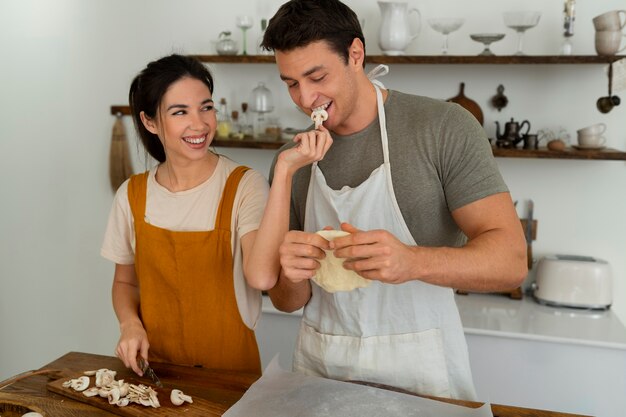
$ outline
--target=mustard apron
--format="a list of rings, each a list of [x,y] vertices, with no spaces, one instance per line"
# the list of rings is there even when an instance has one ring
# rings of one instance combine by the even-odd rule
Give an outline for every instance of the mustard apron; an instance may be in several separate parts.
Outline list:
[[[412,281],[396,285],[373,280],[369,287],[346,292],[328,293],[312,282],[312,296],[305,308],[294,355],[294,370],[308,374],[343,380],[358,380],[386,384],[421,394],[472,400],[475,396],[465,338],[452,289],[431,285],[421,281]],[[337,191],[329,187],[316,162],[312,166],[305,211],[304,231],[313,232],[328,226],[339,228],[341,222],[345,221],[362,230],[385,229],[407,245],[416,245],[397,203],[392,181],[384,105],[380,89],[383,85],[374,79],[384,163],[372,172],[369,178],[355,188],[345,186]],[[374,71],[380,73],[378,66]]]
[[[217,213],[214,231],[171,231],[148,224],[144,221],[148,173],[133,176],[129,182],[128,194],[135,225],[136,246],[135,255],[135,266],[140,292],[140,315],[150,343],[150,360],[217,369],[234,370],[261,374],[260,358],[254,332],[242,322],[235,296],[233,274],[233,260],[231,248],[231,214],[238,185],[247,168],[239,166],[231,173],[226,183]]]

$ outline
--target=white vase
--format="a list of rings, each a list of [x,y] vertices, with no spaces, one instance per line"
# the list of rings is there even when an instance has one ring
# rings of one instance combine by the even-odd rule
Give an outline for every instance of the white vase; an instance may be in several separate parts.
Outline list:
[[[404,55],[405,50],[412,41],[417,38],[421,27],[421,15],[418,9],[414,8],[408,8],[407,2],[383,1],[378,1],[381,13],[381,23],[380,25],[378,43],[381,50],[385,55]],[[414,34],[411,30],[411,25],[409,19],[410,12],[417,14],[417,28]]]

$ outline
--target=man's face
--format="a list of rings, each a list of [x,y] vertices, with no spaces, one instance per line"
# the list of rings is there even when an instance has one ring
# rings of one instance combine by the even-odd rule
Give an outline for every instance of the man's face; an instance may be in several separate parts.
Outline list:
[[[350,62],[346,64],[343,58],[329,47],[325,41],[317,41],[306,46],[289,51],[276,51],[275,55],[281,78],[286,84],[290,95],[295,104],[306,113],[310,115],[313,110],[320,107],[325,109],[328,113],[328,119],[323,123],[326,128],[338,134],[343,135],[353,133],[355,110],[358,106],[357,74],[359,70],[356,65]]]

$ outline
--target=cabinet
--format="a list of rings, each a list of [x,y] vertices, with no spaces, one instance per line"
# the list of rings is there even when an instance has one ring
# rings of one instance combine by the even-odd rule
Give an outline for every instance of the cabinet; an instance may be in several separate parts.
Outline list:
[[[405,65],[444,65],[448,64],[459,65],[467,64],[490,65],[531,65],[538,64],[561,65],[584,64],[609,64],[626,56],[617,56],[580,55],[562,56],[545,55],[527,56],[473,56],[411,55],[399,56],[372,55],[366,57],[366,62],[372,64]],[[590,160],[603,160],[626,161],[626,152],[608,148],[600,150],[587,150],[583,151],[570,148],[560,151],[552,151],[545,148],[540,148],[536,150],[498,148],[493,146],[494,157],[518,158],[563,159]],[[193,55],[199,60],[206,63],[251,64],[270,64],[276,62],[273,56],[238,55],[232,56],[208,55]],[[243,140],[214,140],[213,144],[218,147],[227,147],[261,149],[277,149],[285,143],[277,140],[270,142]],[[111,106],[111,114],[130,114],[128,106]]]

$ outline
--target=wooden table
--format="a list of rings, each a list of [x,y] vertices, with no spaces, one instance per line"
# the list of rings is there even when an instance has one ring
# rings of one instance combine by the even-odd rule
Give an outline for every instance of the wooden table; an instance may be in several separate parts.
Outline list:
[[[24,377],[0,389],[0,402],[11,402],[39,409],[47,416],[75,417],[84,416],[109,417],[116,415],[109,412],[49,391],[47,387],[48,383],[61,378],[66,379],[84,371],[105,368],[118,371],[117,379],[132,379],[137,377],[132,372],[126,369],[118,358],[77,352],[70,352],[40,369],[38,374],[25,374]],[[194,397],[200,398],[211,404],[203,415],[207,416],[220,416],[231,406],[240,399],[247,389],[256,379],[254,375],[154,363],[150,363],[166,387],[180,389]],[[577,415],[492,404],[493,417],[583,417]],[[474,407],[480,407],[481,403],[444,400],[443,401]],[[7,380],[0,387],[6,384]]]

